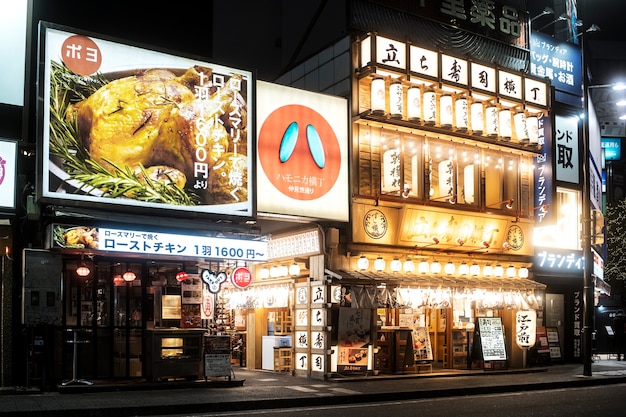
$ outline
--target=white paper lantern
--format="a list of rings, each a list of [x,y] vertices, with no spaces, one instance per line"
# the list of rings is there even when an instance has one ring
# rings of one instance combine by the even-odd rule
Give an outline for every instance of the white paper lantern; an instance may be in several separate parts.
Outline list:
[[[403,101],[403,90],[402,85],[400,81],[395,81],[390,84],[389,88],[390,110],[390,116],[393,118],[401,118],[402,116],[404,104]]]
[[[413,86],[408,89],[407,94],[407,115],[409,121],[419,121],[421,118],[421,91],[419,87]]]
[[[532,144],[538,144],[539,139],[539,135],[538,116],[530,116],[526,118],[526,122],[529,141]]]
[[[488,106],[485,110],[486,134],[490,136],[497,136],[498,132],[498,112],[496,106]]]
[[[374,263],[374,267],[376,271],[380,272],[384,271],[386,264],[385,260],[383,258],[379,256],[375,261]]]
[[[483,105],[481,101],[476,101],[471,104],[470,109],[470,117],[471,127],[472,131],[478,133],[482,133],[484,129]]]
[[[466,97],[461,97],[456,99],[455,106],[455,127],[460,130],[466,130],[468,127],[468,103]]]
[[[424,122],[428,124],[434,124],[436,121],[437,112],[436,93],[432,91],[428,91],[424,93],[424,101],[423,105],[424,115]]]
[[[501,109],[499,112],[499,131],[500,137],[507,139],[511,139],[512,133],[511,113],[510,109]]]
[[[407,259],[404,263],[403,267],[405,272],[408,273],[412,273],[415,269],[415,264],[411,259]]]
[[[452,107],[452,95],[446,94],[441,96],[440,101],[440,125],[446,127],[451,127],[452,125],[453,114]]]
[[[514,115],[514,121],[515,129],[517,140],[521,142],[525,142],[529,140],[528,130],[527,129],[526,116],[524,112],[519,112]]]
[[[373,78],[371,85],[371,109],[374,114],[382,115],[385,111],[385,82],[383,78]]]

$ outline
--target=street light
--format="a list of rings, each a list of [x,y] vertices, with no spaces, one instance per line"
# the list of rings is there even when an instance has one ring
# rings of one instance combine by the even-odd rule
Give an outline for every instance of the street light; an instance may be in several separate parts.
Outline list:
[[[582,131],[583,152],[582,169],[583,173],[582,202],[582,228],[581,245],[583,252],[584,265],[583,276],[583,338],[582,343],[583,365],[583,376],[592,376],[592,339],[594,311],[593,304],[594,300],[593,257],[591,250],[591,211],[590,174],[589,125],[589,119],[588,115],[589,107],[589,89],[584,39],[587,32],[599,31],[599,27],[595,24],[577,36],[581,38],[582,82],[583,86],[582,93],[582,99],[584,113]]]

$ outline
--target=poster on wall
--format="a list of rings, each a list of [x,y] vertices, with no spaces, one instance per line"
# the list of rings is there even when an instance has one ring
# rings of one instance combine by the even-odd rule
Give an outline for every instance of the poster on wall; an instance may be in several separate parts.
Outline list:
[[[371,341],[370,333],[371,321],[371,309],[351,308],[340,308],[339,312],[338,335],[338,351],[337,368],[338,372],[364,372],[367,370],[368,358],[368,346]]]
[[[187,279],[181,282],[181,291],[182,297],[181,304],[202,304],[202,283],[200,278],[198,274],[189,274]]]
[[[71,201],[76,204],[114,205],[243,216],[253,216],[252,137],[248,115],[253,113],[253,81],[251,72],[137,47],[50,23],[41,22],[39,81],[39,116],[43,123],[37,137],[42,149],[38,193],[42,199]]]

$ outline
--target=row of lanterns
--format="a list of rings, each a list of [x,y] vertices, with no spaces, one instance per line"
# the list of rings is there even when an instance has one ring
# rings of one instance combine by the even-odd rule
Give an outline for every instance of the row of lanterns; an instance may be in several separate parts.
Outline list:
[[[274,265],[269,268],[265,266],[259,270],[259,279],[277,278],[286,277],[290,276],[293,277],[300,275],[300,266],[295,262],[289,266],[283,265]]]
[[[510,139],[513,135],[513,127],[515,127],[515,135],[518,141],[538,144],[539,134],[538,115],[528,115],[523,111],[518,111],[513,114],[511,109],[502,106],[498,107],[490,101],[473,100],[468,105],[468,98],[462,94],[456,95],[453,101],[453,95],[445,92],[440,95],[439,100],[435,91],[428,89],[422,93],[422,88],[417,85],[412,85],[406,91],[406,120],[413,122],[418,122],[422,119],[425,124],[435,124],[439,112],[439,124],[443,127],[454,127],[459,130],[467,130],[471,128],[473,133]],[[405,98],[404,88],[400,80],[393,80],[390,84],[388,89],[389,103],[389,117],[403,119]],[[384,115],[386,108],[386,91],[384,78],[377,77],[372,79],[371,88],[371,110],[373,114]]]
[[[482,268],[476,263],[469,265],[464,262],[459,265],[458,274],[462,276],[477,276],[481,275],[485,277],[493,277],[500,278],[505,276],[508,278],[514,278],[518,276],[521,278],[526,278],[530,275],[527,267],[516,268],[513,264],[505,268],[499,264],[495,266],[490,265],[486,265]],[[421,274],[425,274],[429,273],[437,275],[443,271],[446,275],[453,276],[457,271],[456,265],[450,261],[443,266],[436,260],[431,263],[423,259],[417,266],[417,272]],[[406,273],[413,273],[416,268],[414,261],[409,259],[403,262],[396,258],[394,258],[389,265],[392,272],[399,272],[402,270]],[[357,261],[357,268],[361,271],[365,271],[369,269],[370,262],[368,258],[363,255]],[[377,272],[383,272],[386,267],[386,262],[380,255],[374,262],[374,270]]]

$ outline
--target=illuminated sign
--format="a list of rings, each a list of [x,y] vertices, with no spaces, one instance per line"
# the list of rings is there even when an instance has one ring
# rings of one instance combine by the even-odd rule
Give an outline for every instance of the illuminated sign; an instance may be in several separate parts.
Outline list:
[[[260,192],[257,202],[257,211],[341,221],[349,221],[348,136],[348,105],[346,99],[258,81],[257,86],[257,188]]]
[[[532,31],[530,39],[530,73],[540,78],[548,78],[556,89],[572,94],[580,96],[582,92],[582,64],[580,47],[568,42],[560,41],[552,36],[538,32]]]
[[[524,310],[522,311],[517,311],[516,316],[516,332],[515,337],[517,345],[522,348],[530,348],[534,346],[536,342],[536,322],[537,316],[535,310]]]
[[[53,225],[53,247],[60,248],[83,249],[92,249],[110,252],[119,252],[131,254],[198,257],[216,259],[231,259],[249,261],[267,261],[267,243],[263,241],[244,240],[164,233],[153,231],[145,231],[122,229],[114,229],[77,226]]]
[[[604,152],[605,160],[621,160],[621,138],[613,138],[603,137],[601,140],[601,145]]]
[[[0,208],[15,208],[17,160],[17,143],[14,141],[9,141],[0,139]]]
[[[369,35],[360,41],[359,71],[366,72],[369,66],[376,74],[400,77],[409,75],[409,81],[418,83],[422,83],[427,79],[440,81],[445,84],[480,90],[530,105],[545,107],[548,105],[548,84],[543,77],[535,78],[519,73],[497,69],[493,66],[470,62],[463,58],[440,53],[403,42],[376,35]]]
[[[578,117],[567,117],[555,115],[555,128],[554,143],[556,156],[555,167],[556,180],[577,184],[579,183],[579,167],[583,156],[579,150],[578,123]]]
[[[274,259],[287,258],[299,256],[308,256],[321,254],[320,235],[320,231],[316,229],[282,236],[273,237],[267,242],[268,248],[268,259]]]
[[[584,258],[581,252],[567,252],[559,253],[559,252],[543,250],[544,251],[537,252],[534,257],[533,270],[536,271],[542,271],[546,272],[553,271],[582,271],[584,267]]]
[[[245,288],[249,286],[252,281],[252,275],[249,269],[245,267],[237,267],[232,271],[231,276],[231,280],[234,285],[238,288]]]
[[[39,78],[42,87],[39,114],[44,126],[38,136],[43,148],[39,191],[44,200],[72,200],[78,204],[115,205],[244,216],[253,216],[252,134],[250,118],[254,111],[253,82],[251,72],[135,47],[82,34],[72,29],[43,23]]]

